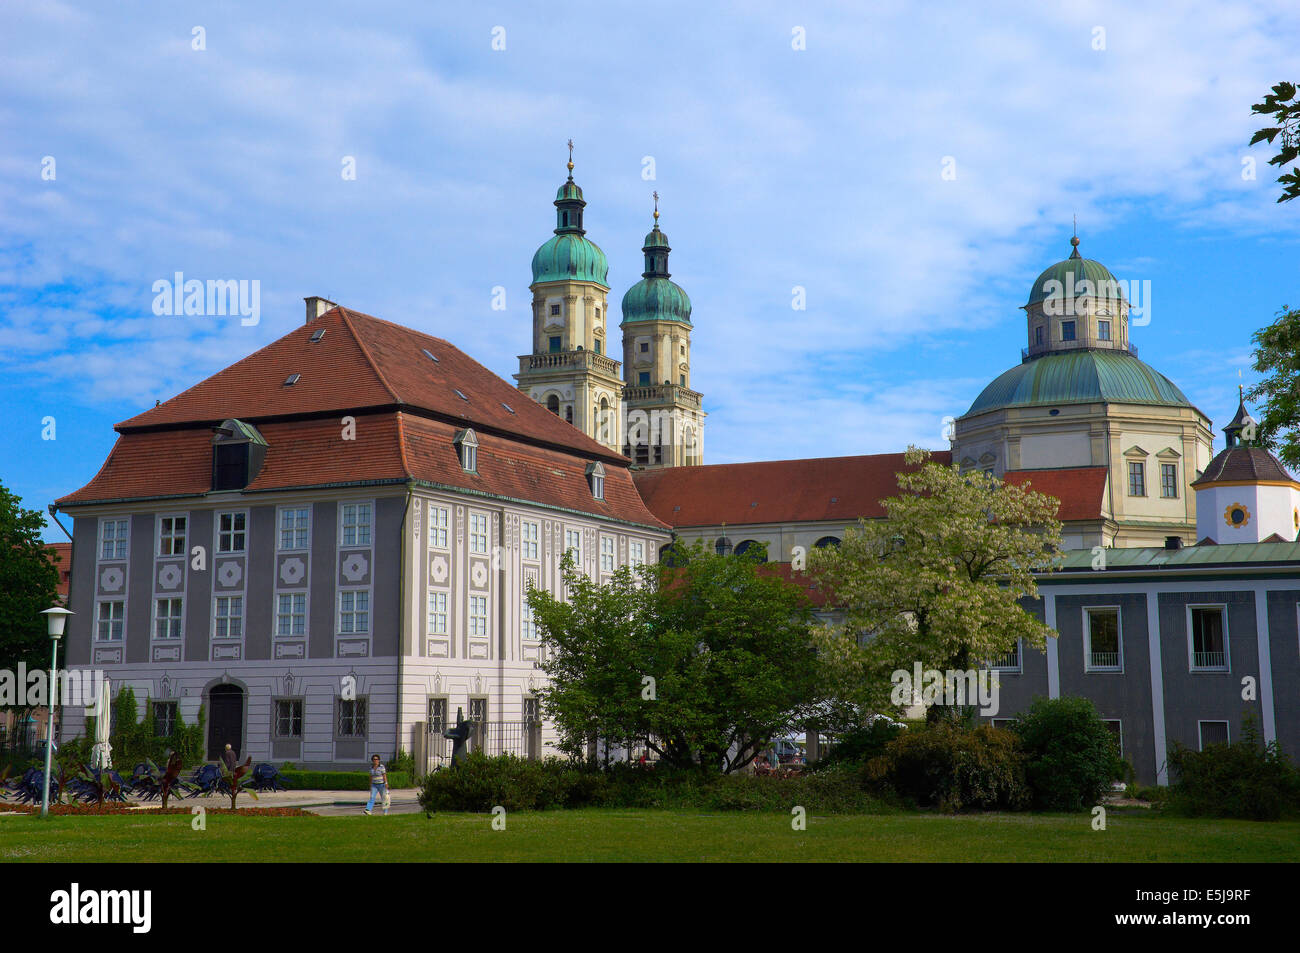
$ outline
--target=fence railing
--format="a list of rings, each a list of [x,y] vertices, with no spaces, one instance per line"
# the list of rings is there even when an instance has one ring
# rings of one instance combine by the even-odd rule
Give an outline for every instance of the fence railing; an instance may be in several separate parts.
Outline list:
[[[479,752],[491,756],[510,754],[531,760],[539,759],[542,755],[542,723],[538,721],[504,721],[479,724],[474,727],[468,739],[467,752]],[[454,744],[442,734],[442,726],[433,724],[426,731],[426,744],[425,753],[428,770],[449,764]]]
[[[1092,651],[1089,657],[1089,664],[1092,669],[1118,669],[1120,666],[1120,654],[1118,651],[1112,652],[1104,652]]]
[[[1226,653],[1222,651],[1193,651],[1193,667],[1198,668],[1217,669],[1226,668]]]

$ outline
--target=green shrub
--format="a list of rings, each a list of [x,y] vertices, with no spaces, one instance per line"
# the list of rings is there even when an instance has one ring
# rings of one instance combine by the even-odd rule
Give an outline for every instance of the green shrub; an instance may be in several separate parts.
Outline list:
[[[138,707],[133,689],[123,685],[112,702],[117,727],[110,737],[112,763],[117,771],[129,773],[136,764],[149,760],[165,766],[169,751],[179,751],[187,768],[204,763],[205,712],[201,705],[195,724],[186,724],[178,711],[172,735],[159,737],[151,700],[146,696],[143,719],[138,716]],[[86,716],[84,732],[81,736],[61,742],[57,754],[58,762],[70,771],[90,762],[94,742],[96,717]]]
[[[967,729],[948,722],[939,722],[926,728],[901,731],[886,747],[884,754],[868,763],[862,774],[870,785],[887,787],[904,799],[946,811],[1007,809],[1018,810],[1029,806],[1030,794],[1026,781],[1024,760],[1015,734],[988,725]]]
[[[1114,738],[1090,700],[1079,696],[1053,699],[1037,699],[1016,721],[1012,729],[1020,738],[1020,746],[1026,758],[1026,776],[1032,791],[1034,807],[1041,810],[1084,811],[1096,806],[1109,790],[1112,782],[1123,776],[1123,764],[1118,755]]]
[[[296,770],[280,770],[280,777],[288,788],[295,790],[323,790],[368,791],[370,786],[368,771],[312,771]],[[411,776],[403,772],[390,771],[388,775],[390,788],[408,788],[414,786]]]
[[[1166,786],[1152,786],[1130,785],[1126,793],[1128,797],[1138,800],[1146,801],[1155,804],[1164,804],[1168,799],[1170,789]]]
[[[856,728],[837,737],[835,744],[827,756],[811,766],[814,771],[820,772],[842,764],[862,765],[883,754],[886,747],[901,731],[908,729],[879,717],[874,723]]]
[[[1234,744],[1211,745],[1199,752],[1175,743],[1170,753],[1169,763],[1174,782],[1169,791],[1167,808],[1170,813],[1187,816],[1220,817],[1259,820],[1273,820],[1300,815],[1300,774],[1281,751],[1276,741],[1263,744],[1254,715],[1249,713],[1243,721],[1241,740]]]
[[[473,753],[458,765],[428,774],[419,798],[426,812],[447,811],[488,812],[498,805],[509,811],[561,808],[604,807],[720,811],[775,811],[787,813],[796,805],[812,813],[866,813],[880,810],[881,802],[863,789],[856,769],[848,765],[801,777],[777,778],[741,774],[717,776],[665,766],[645,767],[620,763],[603,768],[555,759],[528,761],[507,755],[492,758]]]
[[[415,762],[412,754],[399,749],[399,751],[390,759],[386,763],[386,768],[390,773],[397,772],[409,775],[414,775],[415,771]]]

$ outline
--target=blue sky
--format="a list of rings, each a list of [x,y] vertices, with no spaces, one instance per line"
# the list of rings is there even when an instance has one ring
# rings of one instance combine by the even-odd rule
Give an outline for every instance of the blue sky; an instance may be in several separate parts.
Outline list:
[[[1275,82],[1300,75],[1300,16],[1289,1],[1158,4],[870,4],[565,4],[127,3],[8,3],[0,12],[0,401],[8,425],[0,450],[0,479],[37,508],[87,482],[110,451],[114,424],[176,393],[299,325],[303,296],[315,294],[447,338],[508,379],[529,344],[529,259],[554,226],[552,202],[573,137],[589,235],[609,256],[612,301],[638,278],[654,189],[673,248],[670,270],[694,301],[693,385],[706,396],[705,462],[897,451],[911,442],[938,447],[945,416],[962,414],[986,382],[1018,361],[1025,338],[1022,306],[1035,275],[1068,253],[1072,215],[1078,215],[1081,250],[1124,278],[1152,282],[1152,323],[1131,333],[1143,359],[1170,377],[1220,427],[1234,411],[1237,381],[1250,382],[1250,335],[1285,305],[1300,305],[1296,265],[1300,204],[1280,205],[1268,148],[1245,146],[1261,122],[1248,111]],[[260,280],[262,318],[153,316],[153,283],[180,270],[187,278]],[[792,311],[792,287],[806,288],[807,310]],[[506,311],[491,310],[493,287],[506,288]],[[41,440],[44,417],[56,418],[56,440]],[[344,156],[355,157],[356,180],[341,176]],[[1242,178],[1243,160],[1255,157],[1256,179]],[[54,157],[55,179],[42,179],[44,157]]]

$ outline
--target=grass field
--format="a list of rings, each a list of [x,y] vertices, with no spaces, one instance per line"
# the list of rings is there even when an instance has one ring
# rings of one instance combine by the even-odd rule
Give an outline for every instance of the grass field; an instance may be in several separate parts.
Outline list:
[[[492,830],[490,816],[459,814],[286,818],[208,816],[205,831],[194,831],[186,816],[0,817],[0,862],[174,861],[386,861],[883,861],[1300,862],[1300,824],[1171,819],[1140,811],[1111,811],[1106,831],[1091,830],[1091,816],[1000,814],[952,816],[929,814],[808,817],[806,831],[792,830],[789,816],[764,813],[706,815],[681,812],[592,810],[513,814],[506,819],[506,831]]]

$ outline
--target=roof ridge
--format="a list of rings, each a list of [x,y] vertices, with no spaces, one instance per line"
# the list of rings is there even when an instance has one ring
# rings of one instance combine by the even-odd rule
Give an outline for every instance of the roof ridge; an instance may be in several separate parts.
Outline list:
[[[888,457],[905,457],[906,451],[892,451],[872,454],[853,454],[828,457],[794,458],[773,460],[741,461],[728,463],[700,464],[687,467],[667,467],[659,469],[638,471],[638,476],[649,476],[654,474],[683,473],[728,467],[775,465],[801,463],[817,463],[872,459]],[[933,455],[950,453],[949,449],[935,449],[927,451]]]
[[[393,399],[395,403],[402,404],[403,401],[401,397],[390,384],[358,331],[349,319],[349,310],[340,304],[337,308],[341,319],[352,335],[366,360],[378,378],[381,384]]]

